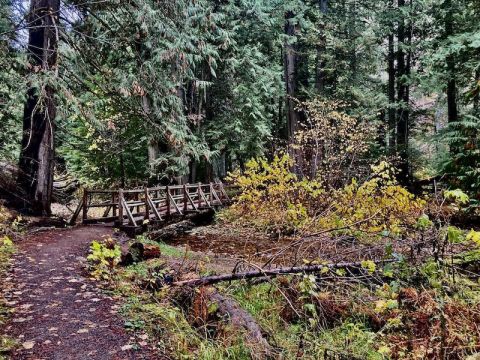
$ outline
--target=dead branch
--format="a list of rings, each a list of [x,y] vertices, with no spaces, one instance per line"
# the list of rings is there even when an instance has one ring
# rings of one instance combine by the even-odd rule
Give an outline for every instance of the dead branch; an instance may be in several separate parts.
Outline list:
[[[240,280],[264,277],[270,277],[300,273],[313,273],[325,271],[326,267],[329,271],[342,268],[354,270],[362,267],[361,262],[340,262],[335,264],[309,265],[304,266],[286,267],[271,269],[261,269],[257,271],[252,271],[237,273],[233,273],[203,277],[201,278],[178,281],[172,283],[173,286],[192,286],[192,287],[209,285],[226,281]],[[388,259],[374,262],[376,265],[398,261],[393,259]]]

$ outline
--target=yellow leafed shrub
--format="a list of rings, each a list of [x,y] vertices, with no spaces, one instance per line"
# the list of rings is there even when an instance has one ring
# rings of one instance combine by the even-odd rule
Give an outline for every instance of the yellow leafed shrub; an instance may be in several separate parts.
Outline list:
[[[222,213],[221,218],[225,221],[253,227],[259,230],[287,234],[297,231],[306,232],[318,231],[337,228],[346,231],[360,232],[366,236],[374,235],[386,231],[395,234],[401,234],[404,225],[414,226],[422,214],[425,204],[423,200],[416,198],[404,188],[397,184],[394,177],[394,170],[385,161],[372,168],[372,174],[369,180],[359,185],[354,178],[346,187],[335,190],[325,190],[320,180],[299,180],[295,174],[291,172],[292,162],[288,155],[282,154],[275,157],[272,162],[262,159],[249,160],[243,173],[237,171],[230,175],[230,179],[241,189],[234,205]]]
[[[332,196],[331,210],[328,215],[319,219],[317,224],[322,228],[346,227],[350,229],[362,231],[368,234],[376,234],[383,231],[387,231],[394,234],[400,234],[404,225],[413,226],[422,214],[426,204],[424,200],[418,199],[404,188],[396,183],[393,170],[386,161],[377,166],[372,166],[372,178],[360,185],[353,179],[350,184],[339,190]]]
[[[262,230],[280,233],[288,233],[300,229],[307,223],[311,216],[309,211],[324,193],[321,183],[307,180],[299,181],[296,175],[290,171],[292,162],[287,154],[276,155],[271,163],[264,159],[253,159],[246,163],[246,168],[244,172],[236,171],[230,174],[230,180],[240,187],[241,193],[237,198],[235,204],[223,213],[222,217],[228,221],[238,221]]]

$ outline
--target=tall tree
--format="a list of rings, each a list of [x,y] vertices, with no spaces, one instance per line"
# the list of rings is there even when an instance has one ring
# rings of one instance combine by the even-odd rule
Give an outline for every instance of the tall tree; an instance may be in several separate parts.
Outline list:
[[[446,59],[447,71],[447,95],[448,117],[448,121],[451,122],[458,121],[458,114],[457,101],[456,97],[457,89],[455,73],[455,59],[453,54],[449,54]],[[445,38],[447,38],[454,35],[453,9],[451,0],[445,0],[443,4],[444,9],[445,13]]]
[[[284,78],[286,86],[286,100],[287,120],[288,140],[290,144],[294,143],[295,133],[299,130],[301,122],[301,116],[300,112],[297,108],[296,99],[298,92],[298,70],[299,65],[298,44],[298,37],[300,30],[299,25],[296,20],[293,11],[287,11],[285,17],[285,33],[287,36],[284,47]],[[301,155],[298,150],[293,145],[291,152],[295,165],[294,169],[295,173],[300,174],[302,168],[301,159]]]
[[[27,92],[27,99],[24,107],[22,145],[19,163],[20,171],[18,182],[25,193],[28,208],[35,214],[46,215],[51,215],[51,200],[53,183],[54,161],[54,139],[56,108],[54,96],[55,92],[51,76],[48,82],[41,79],[57,73],[57,51],[59,34],[58,27],[60,4],[60,0],[31,0],[30,11],[28,15],[29,41],[28,45],[29,67],[31,73],[37,75],[40,81],[32,81]]]
[[[318,43],[316,47],[316,59],[315,88],[319,93],[323,93],[325,89],[325,85],[326,75],[325,69],[326,63],[324,58],[325,56],[326,40],[325,31],[325,24],[326,20],[325,15],[327,14],[328,6],[328,0],[318,0],[319,9],[322,15],[321,23],[319,27],[320,34],[319,35]]]
[[[398,0],[398,9],[400,13],[397,34],[398,39],[397,62],[397,101],[398,99],[396,139],[397,153],[400,159],[399,169],[400,171],[400,178],[403,183],[408,182],[409,170],[408,146],[409,144],[409,106],[410,96],[409,82],[411,55],[411,48],[409,43],[411,38],[411,30],[407,27],[405,19],[406,9],[406,4],[405,0]]]
[[[388,142],[389,152],[394,153],[396,141],[395,137],[396,135],[396,123],[395,100],[395,55],[394,22],[391,16],[392,11],[394,6],[393,0],[389,0],[389,14],[390,16],[388,20],[388,50],[387,59],[388,65],[387,69],[388,73],[388,122]]]

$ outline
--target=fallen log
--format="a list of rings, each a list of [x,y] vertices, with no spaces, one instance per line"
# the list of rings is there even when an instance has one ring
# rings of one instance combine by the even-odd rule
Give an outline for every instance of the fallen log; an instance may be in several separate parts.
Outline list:
[[[173,239],[193,229],[195,225],[192,221],[188,220],[184,220],[167,226],[166,226],[158,230],[153,231],[148,234],[149,239],[156,241],[164,241]]]
[[[233,299],[221,294],[214,287],[204,287],[194,293],[193,305],[194,309],[195,322],[199,321],[198,316],[201,317],[204,323],[208,323],[210,318],[215,317],[216,322],[220,321],[229,324],[229,330],[243,334],[245,344],[251,351],[251,357],[257,360],[274,358],[275,351],[264,336],[265,333],[257,323],[251,314],[244,309]],[[210,310],[214,308],[213,312]]]
[[[191,287],[210,285],[217,283],[226,281],[250,279],[263,277],[268,278],[282,275],[286,275],[300,273],[312,273],[325,271],[325,269],[329,270],[342,269],[351,269],[355,271],[362,267],[362,262],[341,262],[334,264],[310,265],[291,267],[286,267],[271,269],[261,269],[256,271],[252,271],[226,274],[209,276],[193,279],[176,281],[171,284],[173,286],[193,286]],[[376,265],[395,262],[398,260],[393,259],[384,260],[375,262]]]

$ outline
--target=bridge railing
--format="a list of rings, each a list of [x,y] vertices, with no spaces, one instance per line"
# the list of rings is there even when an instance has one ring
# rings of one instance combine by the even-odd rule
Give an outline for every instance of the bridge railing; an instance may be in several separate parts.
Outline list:
[[[201,183],[195,184],[174,185],[153,187],[147,187],[136,189],[103,190],[93,189],[84,189],[82,199],[70,221],[71,225],[75,224],[80,215],[84,224],[102,222],[106,223],[111,222],[118,226],[138,226],[147,221],[161,221],[174,214],[182,215],[189,212],[193,212],[224,205],[230,201],[222,182],[205,184]]]

